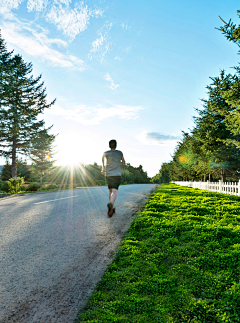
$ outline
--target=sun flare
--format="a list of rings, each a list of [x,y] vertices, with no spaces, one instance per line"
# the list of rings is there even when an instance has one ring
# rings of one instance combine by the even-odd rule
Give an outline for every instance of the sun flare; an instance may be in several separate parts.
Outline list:
[[[93,164],[94,162],[101,163],[102,154],[106,149],[105,145],[100,142],[99,138],[94,139],[88,136],[83,133],[80,135],[72,132],[59,137],[59,145],[58,143],[59,150],[56,154],[56,165],[68,166],[67,165],[71,166],[82,164]]]

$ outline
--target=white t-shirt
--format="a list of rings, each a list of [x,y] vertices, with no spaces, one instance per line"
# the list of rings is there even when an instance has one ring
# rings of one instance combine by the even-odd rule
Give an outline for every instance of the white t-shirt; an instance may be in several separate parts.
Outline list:
[[[104,156],[107,160],[106,169],[106,176],[121,176],[121,170],[122,152],[118,150],[110,150],[105,152],[104,151],[103,158]]]

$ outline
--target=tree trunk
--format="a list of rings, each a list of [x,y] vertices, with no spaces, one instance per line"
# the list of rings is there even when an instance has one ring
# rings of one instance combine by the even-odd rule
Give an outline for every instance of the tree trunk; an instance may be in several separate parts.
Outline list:
[[[41,170],[40,179],[40,190],[42,190],[42,172]]]
[[[204,180],[202,181],[206,182],[206,174],[204,174]]]
[[[16,142],[17,141],[13,140],[12,156],[12,178],[17,177],[17,169],[16,154]]]
[[[225,182],[226,182],[226,175],[224,169],[222,169],[221,172],[222,181]]]
[[[212,174],[210,172],[209,174],[209,179],[210,183],[212,179]]]

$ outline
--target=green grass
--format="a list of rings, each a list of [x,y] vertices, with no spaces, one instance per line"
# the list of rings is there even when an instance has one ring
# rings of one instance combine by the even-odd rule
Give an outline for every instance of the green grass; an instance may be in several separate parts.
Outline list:
[[[120,247],[113,261],[100,281],[84,309],[80,314],[77,322],[101,323],[110,322],[141,322],[145,323],[154,322],[168,323],[177,322],[209,323],[220,322],[240,322],[240,198],[235,196],[221,194],[169,184],[164,186],[151,196],[144,209],[135,220]]]

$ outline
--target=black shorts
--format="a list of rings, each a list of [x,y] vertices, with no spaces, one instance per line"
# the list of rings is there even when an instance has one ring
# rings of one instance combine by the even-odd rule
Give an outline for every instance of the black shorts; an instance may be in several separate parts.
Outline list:
[[[121,183],[121,176],[107,176],[106,178],[108,185],[108,189],[112,189],[113,188],[118,190],[118,188]]]

